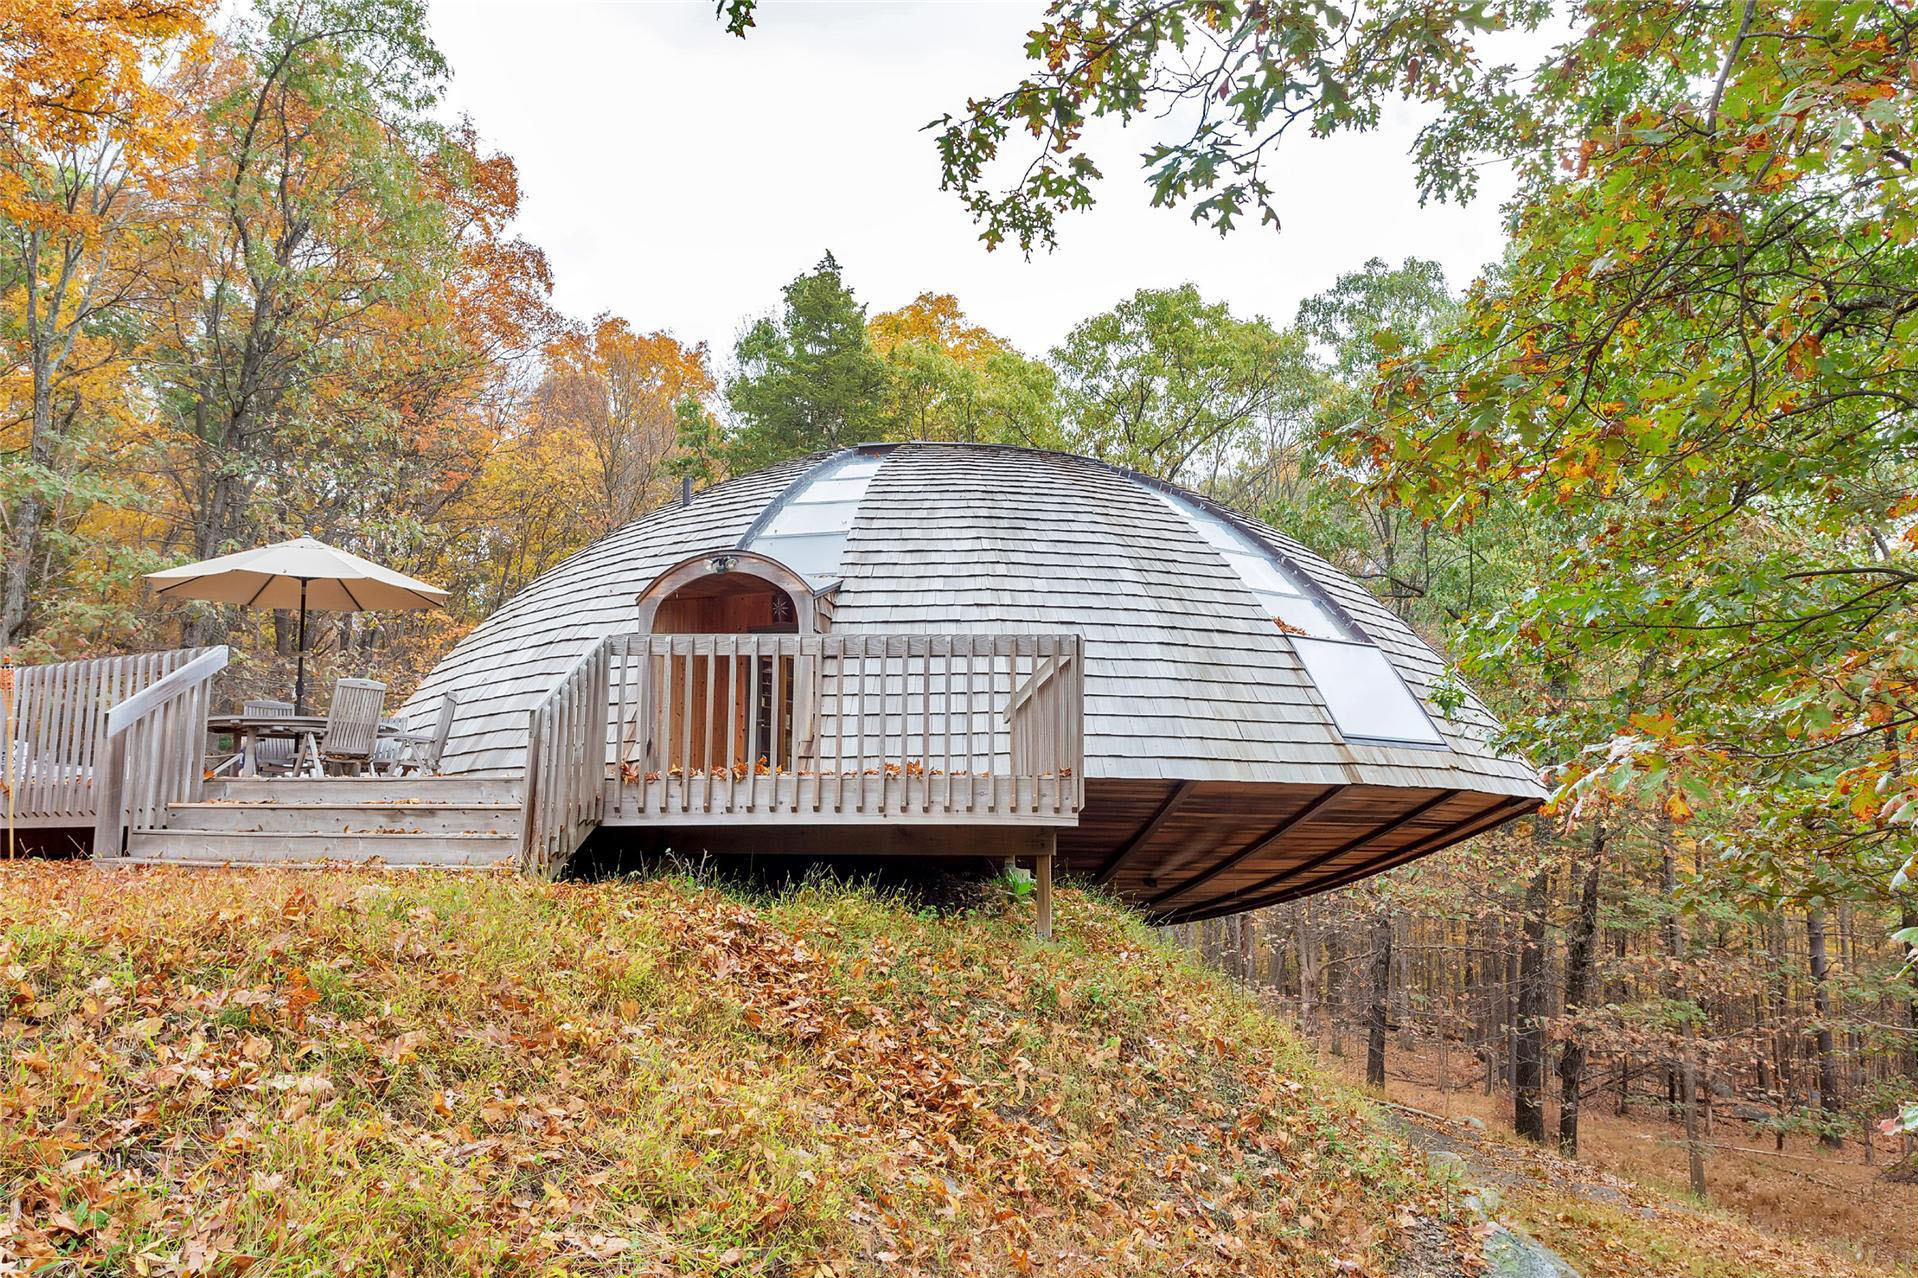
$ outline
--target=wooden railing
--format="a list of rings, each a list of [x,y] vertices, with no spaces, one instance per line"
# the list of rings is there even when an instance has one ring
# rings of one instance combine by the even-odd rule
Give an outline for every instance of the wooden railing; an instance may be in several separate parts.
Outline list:
[[[523,868],[547,874],[564,864],[595,826],[608,819],[640,824],[821,823],[916,820],[937,824],[1073,824],[1083,803],[1083,668],[1077,635],[749,635],[614,636],[595,646],[529,716],[523,812]]]
[[[609,819],[675,824],[899,821],[1074,824],[1083,801],[1083,679],[1077,635],[851,634],[817,636],[729,634],[614,637],[607,650],[617,769]]]
[[[1083,805],[1084,784],[1083,751],[1083,665],[1079,655],[1077,637],[1072,644],[1039,659],[1031,675],[1016,689],[1007,712],[1010,724],[1010,763],[1014,775],[1042,775],[1059,768],[1074,781],[1072,795],[1074,812]]]
[[[21,667],[13,671],[14,684],[10,714],[0,705],[0,742],[0,778],[11,792],[11,817],[18,825],[41,827],[93,827],[99,810],[97,776],[104,761],[103,737],[109,708],[205,653],[204,649],[173,650]],[[0,802],[0,820],[8,815]]]
[[[164,825],[168,803],[197,800],[203,792],[207,722],[213,678],[228,664],[229,650],[223,645],[203,651],[153,683],[113,705],[105,715],[98,772],[99,796],[93,847],[95,858],[123,855],[127,830]]]
[[[605,640],[578,663],[542,704],[529,713],[522,818],[524,825],[522,868],[535,873],[549,873],[567,860],[601,818],[607,785],[608,691],[609,656],[614,640]]]

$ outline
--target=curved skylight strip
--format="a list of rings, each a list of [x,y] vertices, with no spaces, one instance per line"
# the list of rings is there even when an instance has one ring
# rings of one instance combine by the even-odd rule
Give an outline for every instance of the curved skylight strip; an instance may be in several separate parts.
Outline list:
[[[1445,747],[1447,742],[1387,656],[1364,635],[1316,598],[1294,567],[1266,545],[1216,513],[1178,493],[1145,482],[1145,486],[1181,515],[1223,558],[1290,641],[1342,735],[1349,740]]]
[[[802,574],[816,589],[839,579],[844,544],[868,484],[884,461],[884,455],[852,450],[819,464],[787,492],[742,544],[741,548],[773,558]]]
[[[1328,640],[1357,641],[1363,639],[1312,595],[1291,566],[1276,557],[1271,550],[1227,520],[1182,495],[1153,485],[1146,486],[1167,505],[1185,517],[1202,537],[1218,551],[1281,629],[1289,634]]]

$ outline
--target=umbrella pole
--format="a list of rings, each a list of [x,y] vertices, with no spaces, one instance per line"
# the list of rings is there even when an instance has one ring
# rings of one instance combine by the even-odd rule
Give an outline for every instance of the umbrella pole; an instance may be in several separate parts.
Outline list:
[[[304,676],[307,642],[307,579],[302,578],[300,608],[298,628],[295,704],[294,712],[296,717],[304,715]]]

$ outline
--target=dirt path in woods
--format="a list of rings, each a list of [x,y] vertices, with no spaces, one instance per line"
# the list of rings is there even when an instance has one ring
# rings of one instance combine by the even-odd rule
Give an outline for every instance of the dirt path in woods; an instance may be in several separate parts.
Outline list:
[[[1664,1127],[1663,1123],[1629,1124],[1606,1116],[1591,1125],[1604,1131],[1595,1158],[1574,1160],[1523,1143],[1471,1113],[1450,1117],[1390,1099],[1383,1101],[1392,1126],[1435,1164],[1451,1164],[1461,1184],[1493,1190],[1484,1200],[1489,1214],[1518,1226],[1576,1266],[1588,1278],[1674,1274],[1722,1275],[1815,1273],[1850,1276],[1914,1273],[1911,1248],[1851,1234],[1823,1232],[1832,1225],[1819,1203],[1857,1183],[1873,1179],[1887,1238],[1912,1237],[1911,1189],[1833,1160],[1809,1159],[1810,1168],[1783,1167],[1774,1159],[1757,1173],[1770,1192],[1798,1206],[1788,1219],[1799,1227],[1787,1233],[1752,1217],[1749,1200],[1720,1199],[1720,1210],[1702,1208],[1664,1186],[1608,1171],[1605,1154],[1617,1143],[1638,1144],[1647,1158],[1670,1154],[1649,1133],[1620,1131],[1623,1126]],[[1444,1274],[1442,1265],[1402,1269],[1396,1278]],[[1731,1155],[1713,1151],[1722,1180]],[[1840,1170],[1853,1174],[1841,1184]],[[1410,1090],[1394,1085],[1387,1093]]]

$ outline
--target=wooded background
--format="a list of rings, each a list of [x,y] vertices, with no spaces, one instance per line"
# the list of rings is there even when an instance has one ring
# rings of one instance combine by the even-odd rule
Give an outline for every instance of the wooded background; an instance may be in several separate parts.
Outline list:
[[[944,177],[995,246],[1041,252],[1100,196],[1082,130],[1095,115],[1123,114],[1146,135],[1150,198],[1229,233],[1276,220],[1272,182],[1287,130],[1361,131],[1403,99],[1430,110],[1413,155],[1424,197],[1469,199],[1487,162],[1516,172],[1505,256],[1462,293],[1431,262],[1362,262],[1291,317],[1237,316],[1191,287],[1138,291],[1044,352],[1023,352],[972,322],[941,280],[902,309],[870,315],[827,252],[723,352],[552,308],[547,259],[512,230],[520,194],[513,160],[434,112],[447,69],[415,0],[265,0],[216,29],[209,0],[80,0],[12,6],[0,20],[1,648],[24,660],[231,639],[243,680],[284,687],[294,637],[289,618],[154,607],[137,585],[144,570],[305,532],[450,588],[447,614],[327,618],[316,676],[373,673],[404,690],[460,633],[545,568],[694,483],[865,439],[958,439],[1071,449],[1189,485],[1299,535],[1363,581],[1460,665],[1559,791],[1547,817],[1337,894],[1207,928],[1206,951],[1285,994],[1312,1034],[1398,1027],[1440,1043],[1513,1097],[1514,1124],[1543,1139],[1554,1096],[1661,1107],[1694,1126],[1728,1105],[1764,1112],[1779,1136],[1836,1140],[1909,1099],[1918,1064],[1912,988],[1913,733],[1918,732],[1918,390],[1913,138],[1918,19],[1897,0],[1811,6],[1590,0],[1536,65],[1502,65],[1479,52],[1487,32],[1538,30],[1552,5],[1365,5],[1340,23],[1312,4],[1059,0],[1032,37],[1029,75],[934,125]],[[729,0],[724,28],[748,36],[753,3]]]

